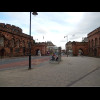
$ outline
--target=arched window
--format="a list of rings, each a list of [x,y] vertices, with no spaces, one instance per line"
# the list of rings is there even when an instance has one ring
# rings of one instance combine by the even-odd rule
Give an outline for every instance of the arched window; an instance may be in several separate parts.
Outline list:
[[[99,38],[99,47],[100,45],[100,36]]]
[[[25,45],[26,45],[26,48],[28,48],[28,40]]]
[[[25,43],[26,42],[22,41],[22,47],[25,47]]]
[[[28,48],[30,48],[30,41],[28,41]]]
[[[95,46],[97,46],[98,41],[96,37],[95,40]]]
[[[89,41],[89,49],[90,47],[90,39]]]
[[[19,49],[19,39],[16,44]]]
[[[92,38],[91,44],[92,42],[92,48],[94,46],[94,42]]]
[[[13,38],[11,41],[11,47],[14,47],[14,43],[15,43]]]
[[[0,46],[4,47],[4,38],[2,37],[0,37]]]

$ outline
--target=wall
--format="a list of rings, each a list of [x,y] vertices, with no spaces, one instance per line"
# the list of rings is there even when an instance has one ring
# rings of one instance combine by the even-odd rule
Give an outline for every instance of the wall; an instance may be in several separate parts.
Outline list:
[[[78,55],[80,48],[83,52],[83,55],[86,56],[88,55],[88,42],[72,42],[72,46],[73,54],[74,56],[78,56]]]
[[[32,53],[33,51],[34,55],[37,55],[36,52],[38,50],[42,51],[41,52],[41,54],[42,56],[47,54],[47,49],[46,51],[47,46],[45,42],[41,42],[39,43],[35,43],[32,47]]]
[[[100,27],[96,29],[88,34],[89,46],[88,44],[89,50],[89,56],[95,56],[100,57]]]
[[[31,37],[28,35],[22,32],[22,29],[13,25],[8,24],[0,23],[0,37],[3,37],[4,39],[4,47],[2,46],[0,46],[0,50],[4,49],[5,52],[3,56],[10,56],[8,57],[13,56],[23,56],[29,54],[29,45],[28,45],[30,41],[30,37],[31,39],[31,44],[33,44],[33,37]],[[12,39],[14,42],[14,48],[12,45]],[[19,47],[18,45],[19,43]]]

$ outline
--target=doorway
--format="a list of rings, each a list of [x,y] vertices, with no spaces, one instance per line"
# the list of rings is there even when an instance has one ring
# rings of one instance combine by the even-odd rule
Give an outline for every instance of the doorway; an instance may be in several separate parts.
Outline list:
[[[39,49],[37,49],[36,52],[36,56],[38,56],[38,53]]]
[[[4,56],[5,49],[3,47],[0,51],[0,58],[2,59]]]
[[[82,56],[83,54],[84,56],[84,53],[82,49],[80,48],[78,51],[78,55]]]
[[[97,49],[95,47],[94,52],[94,56],[97,56]]]
[[[23,54],[25,57],[25,47],[23,47]]]
[[[12,58],[13,54],[13,48],[10,48],[10,55]]]

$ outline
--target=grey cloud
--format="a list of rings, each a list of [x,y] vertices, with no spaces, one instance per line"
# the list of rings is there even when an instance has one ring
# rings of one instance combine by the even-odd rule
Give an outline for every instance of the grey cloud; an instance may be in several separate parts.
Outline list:
[[[45,29],[39,28],[41,29],[37,29],[36,32],[40,34],[46,34],[48,31]]]
[[[62,40],[59,42],[66,42],[66,40]]]
[[[96,28],[100,26],[100,12],[86,12],[83,17],[83,18],[77,27],[77,30],[79,30],[83,32],[85,34],[86,31],[87,33],[90,32]]]
[[[77,23],[79,24],[75,27],[75,29],[71,31],[69,35],[70,35],[70,39],[72,40],[84,37],[85,35],[86,37],[88,33],[99,27],[100,27],[100,12],[87,12],[85,13],[84,14],[84,15],[80,22],[81,23]]]

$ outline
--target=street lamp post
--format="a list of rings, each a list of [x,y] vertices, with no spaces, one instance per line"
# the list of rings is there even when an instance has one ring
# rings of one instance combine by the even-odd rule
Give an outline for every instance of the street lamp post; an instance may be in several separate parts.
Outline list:
[[[68,35],[66,36],[64,36],[64,38],[67,37],[67,45],[66,43],[67,49],[67,58],[68,56]]]
[[[30,36],[29,49],[29,69],[31,69],[31,12],[30,13],[30,25],[29,32],[30,30],[29,34],[30,32]],[[38,15],[38,13],[37,12],[33,12],[32,14],[34,15]]]

